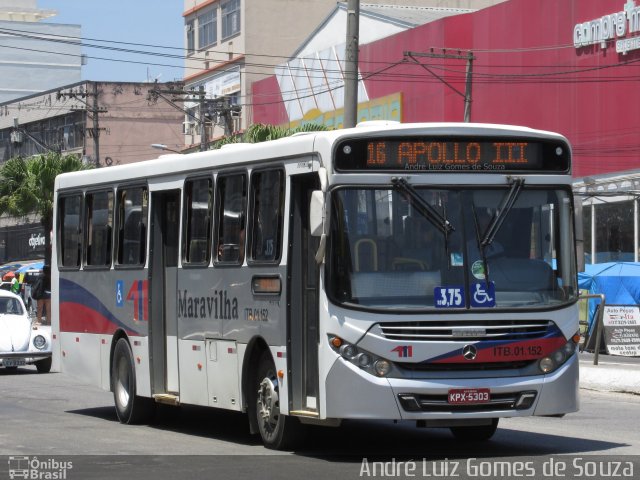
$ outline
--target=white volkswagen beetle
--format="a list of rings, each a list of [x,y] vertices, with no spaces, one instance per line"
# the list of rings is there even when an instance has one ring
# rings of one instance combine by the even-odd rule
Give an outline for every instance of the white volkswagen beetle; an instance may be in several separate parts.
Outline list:
[[[35,324],[29,317],[23,301],[19,296],[4,290],[0,290],[0,366],[15,370],[19,366],[34,364],[39,373],[48,373],[51,368],[51,327]]]

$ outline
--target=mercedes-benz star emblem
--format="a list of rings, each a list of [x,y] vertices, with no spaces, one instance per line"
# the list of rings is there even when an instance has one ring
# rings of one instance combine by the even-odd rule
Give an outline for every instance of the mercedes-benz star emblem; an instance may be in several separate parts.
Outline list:
[[[463,357],[467,360],[471,361],[476,359],[477,353],[477,348],[473,345],[465,345],[462,350]]]

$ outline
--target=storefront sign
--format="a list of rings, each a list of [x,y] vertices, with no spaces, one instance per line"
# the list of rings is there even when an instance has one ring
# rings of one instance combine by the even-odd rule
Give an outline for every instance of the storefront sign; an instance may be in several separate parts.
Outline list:
[[[612,13],[593,20],[581,23],[575,25],[573,32],[574,47],[578,49],[587,46],[600,44],[601,48],[606,48],[607,41],[616,39],[616,52],[624,54],[632,50],[640,49],[640,36],[632,36],[628,38],[622,38],[629,34],[633,34],[640,31],[640,6],[636,6],[635,0],[627,0],[623,7],[623,11]]]
[[[633,356],[640,356],[640,306],[636,305],[606,305],[603,318],[605,344],[608,353],[612,355]]]
[[[28,241],[29,247],[34,250],[45,245],[45,236],[40,233],[34,234],[36,233],[30,235],[30,237]]]

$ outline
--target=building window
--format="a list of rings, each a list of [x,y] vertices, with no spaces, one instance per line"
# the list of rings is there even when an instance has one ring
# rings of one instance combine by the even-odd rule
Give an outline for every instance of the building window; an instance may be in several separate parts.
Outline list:
[[[589,264],[593,263],[592,254],[592,205],[584,205],[582,210],[583,214],[583,229],[584,247],[585,263]]]
[[[232,36],[240,32],[240,0],[228,0],[222,4],[221,10],[222,18],[222,38],[223,40]]]
[[[217,40],[217,9],[215,8],[198,16],[198,44],[199,50],[215,44]]]
[[[601,263],[617,261],[634,261],[634,234],[633,201],[623,201],[596,205],[596,233],[595,237],[596,253],[596,263]]]
[[[195,48],[195,24],[194,20],[191,20],[186,23],[187,53],[189,55],[194,54]]]

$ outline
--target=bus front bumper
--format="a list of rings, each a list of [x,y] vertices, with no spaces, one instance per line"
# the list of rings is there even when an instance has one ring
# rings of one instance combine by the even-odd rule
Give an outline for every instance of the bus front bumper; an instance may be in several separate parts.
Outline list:
[[[341,359],[335,362],[326,378],[326,417],[346,419],[382,419],[405,420],[453,419],[486,418],[559,415],[578,411],[578,355],[574,355],[564,364],[551,374],[522,377],[509,377],[454,379],[408,379],[376,377]],[[452,405],[447,402],[449,390],[490,388],[491,403]]]

